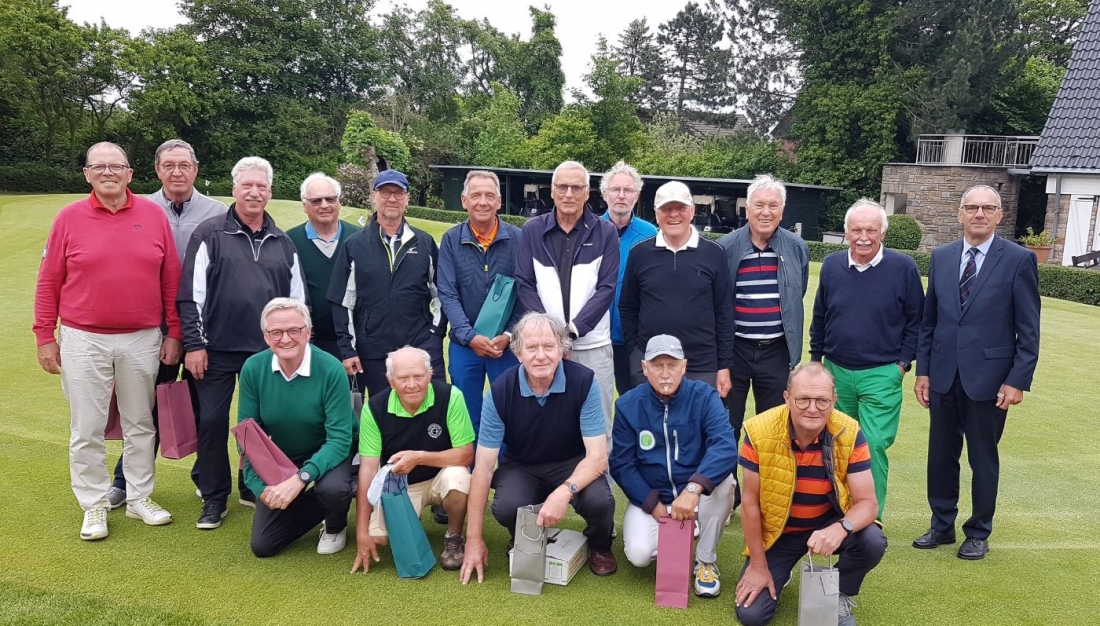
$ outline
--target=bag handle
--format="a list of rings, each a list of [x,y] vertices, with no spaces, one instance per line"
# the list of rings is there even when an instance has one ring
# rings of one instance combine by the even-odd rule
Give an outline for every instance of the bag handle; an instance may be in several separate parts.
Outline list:
[[[807,560],[811,566],[811,572],[813,567],[813,555],[812,551],[807,551]],[[833,568],[834,555],[830,555],[826,558],[828,558],[828,567]]]
[[[359,390],[357,382],[357,377],[353,375],[349,376],[351,387],[351,393],[359,393]]]

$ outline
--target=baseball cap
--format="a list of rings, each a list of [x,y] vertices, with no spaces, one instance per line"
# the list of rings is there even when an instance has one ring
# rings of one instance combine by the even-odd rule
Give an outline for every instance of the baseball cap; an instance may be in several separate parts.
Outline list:
[[[407,191],[408,189],[408,181],[405,175],[399,171],[395,170],[384,170],[378,174],[374,182],[373,189],[376,190],[382,186],[388,184],[393,184],[398,186]]]
[[[667,355],[680,360],[684,360],[684,354],[680,340],[673,336],[667,335],[658,335],[653,337],[647,342],[644,360],[649,361],[661,355]]]
[[[655,194],[654,201],[654,210],[657,210],[666,204],[674,202],[686,205],[690,207],[694,207],[694,200],[690,190],[686,184],[678,181],[671,181],[658,188]]]

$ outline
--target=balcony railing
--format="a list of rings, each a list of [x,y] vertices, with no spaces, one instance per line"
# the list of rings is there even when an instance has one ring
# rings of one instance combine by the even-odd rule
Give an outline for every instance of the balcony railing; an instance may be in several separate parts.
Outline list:
[[[928,165],[966,165],[1012,167],[1027,167],[1033,152],[1039,141],[1039,136],[996,136],[974,135],[921,135],[918,140],[917,164]]]

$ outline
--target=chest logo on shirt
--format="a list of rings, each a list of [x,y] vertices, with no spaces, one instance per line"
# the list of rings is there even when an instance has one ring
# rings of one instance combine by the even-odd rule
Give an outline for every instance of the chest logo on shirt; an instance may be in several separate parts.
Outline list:
[[[431,438],[436,439],[442,434],[443,430],[439,424],[434,423],[429,425],[427,432]]]
[[[406,252],[407,256],[408,255],[418,254],[417,248],[418,247],[414,246],[409,248]]]
[[[136,222],[133,226],[133,230],[136,231],[142,231],[143,229],[142,225]]]
[[[648,451],[653,449],[657,443],[652,432],[648,430],[642,430],[639,434],[639,447],[643,450]]]

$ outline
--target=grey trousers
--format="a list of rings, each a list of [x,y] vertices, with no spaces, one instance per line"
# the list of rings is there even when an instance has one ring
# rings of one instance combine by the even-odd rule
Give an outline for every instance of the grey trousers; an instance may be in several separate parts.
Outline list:
[[[609,453],[611,449],[612,433],[614,379],[613,347],[610,343],[604,346],[587,349],[574,349],[571,354],[570,359],[579,364],[586,366],[595,373],[595,382],[599,388],[602,409],[603,409]]]

